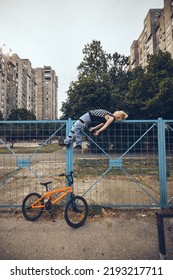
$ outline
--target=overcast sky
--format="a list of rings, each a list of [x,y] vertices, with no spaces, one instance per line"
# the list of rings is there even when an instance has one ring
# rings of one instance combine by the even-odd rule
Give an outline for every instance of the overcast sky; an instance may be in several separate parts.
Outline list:
[[[83,59],[83,55],[82,51],[85,45],[93,40],[100,40],[104,51],[111,53],[117,52],[123,55],[129,55],[132,42],[138,38],[143,29],[143,21],[149,9],[154,8],[163,8],[164,0],[0,0],[0,46],[6,44],[8,48],[11,48],[13,52],[18,54],[20,58],[28,58],[31,62],[33,68],[46,66],[51,66],[56,72],[59,79],[59,102],[58,107],[61,108],[61,102],[67,98],[66,92],[69,87],[70,82],[75,81],[77,77],[77,72],[76,68]]]

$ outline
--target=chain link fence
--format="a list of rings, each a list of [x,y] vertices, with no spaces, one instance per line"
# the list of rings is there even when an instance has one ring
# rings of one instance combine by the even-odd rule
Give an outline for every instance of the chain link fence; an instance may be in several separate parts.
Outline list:
[[[69,132],[73,122],[71,119],[62,121],[4,121],[0,122],[0,207],[20,207],[25,196],[32,191],[42,193],[45,191],[40,184],[41,181],[52,181],[52,188],[58,188],[67,183],[58,177],[59,173],[74,171],[74,193],[84,195],[89,205],[93,205],[125,207],[166,207],[172,205],[173,187],[173,121],[167,121],[161,119],[148,121],[144,120],[139,121],[133,120],[127,120],[120,123],[115,123],[102,133],[96,137],[85,128],[83,138],[83,149],[79,151],[73,150],[74,147],[66,148],[62,145],[65,137]]]

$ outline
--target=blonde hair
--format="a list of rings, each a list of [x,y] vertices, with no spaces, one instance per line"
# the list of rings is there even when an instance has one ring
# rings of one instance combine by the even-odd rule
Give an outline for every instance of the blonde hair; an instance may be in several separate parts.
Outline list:
[[[120,111],[118,110],[113,113],[114,114],[116,115],[117,112],[121,114],[121,117],[118,117],[117,120],[120,120],[118,121],[123,120],[128,118],[128,114],[123,111]]]
[[[127,119],[128,118],[128,114],[123,111],[118,111],[122,114],[123,118],[121,119]]]

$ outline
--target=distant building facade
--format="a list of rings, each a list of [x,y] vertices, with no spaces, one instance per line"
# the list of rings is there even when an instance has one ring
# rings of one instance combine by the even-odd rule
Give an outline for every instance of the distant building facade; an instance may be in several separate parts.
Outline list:
[[[37,119],[40,120],[42,119],[53,120],[57,119],[57,114],[58,108],[57,104],[58,104],[57,98],[58,78],[56,75],[55,71],[49,66],[44,66],[44,68],[36,68],[35,70],[35,74],[37,82]]]
[[[129,66],[130,70],[134,69],[135,67],[140,66],[145,67],[147,64],[147,60],[148,56],[156,53],[160,50],[169,52],[173,59],[173,0],[164,0],[164,5],[163,9],[150,9],[147,14],[144,20],[144,27],[138,39],[133,42],[130,48]]]
[[[0,110],[2,114],[4,119],[8,119],[12,109],[24,108],[31,112],[35,115],[37,120],[56,120],[58,117],[58,103],[58,78],[55,71],[49,66],[44,66],[43,68],[39,68],[33,69],[31,62],[27,59],[22,59],[16,54],[7,55],[2,53],[4,52],[0,48]]]

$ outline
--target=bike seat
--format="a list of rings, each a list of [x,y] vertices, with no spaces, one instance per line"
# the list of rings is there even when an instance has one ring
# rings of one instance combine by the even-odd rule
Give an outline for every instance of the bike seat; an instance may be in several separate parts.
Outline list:
[[[41,185],[47,186],[47,185],[52,183],[52,181],[47,181],[49,182],[40,182]]]

